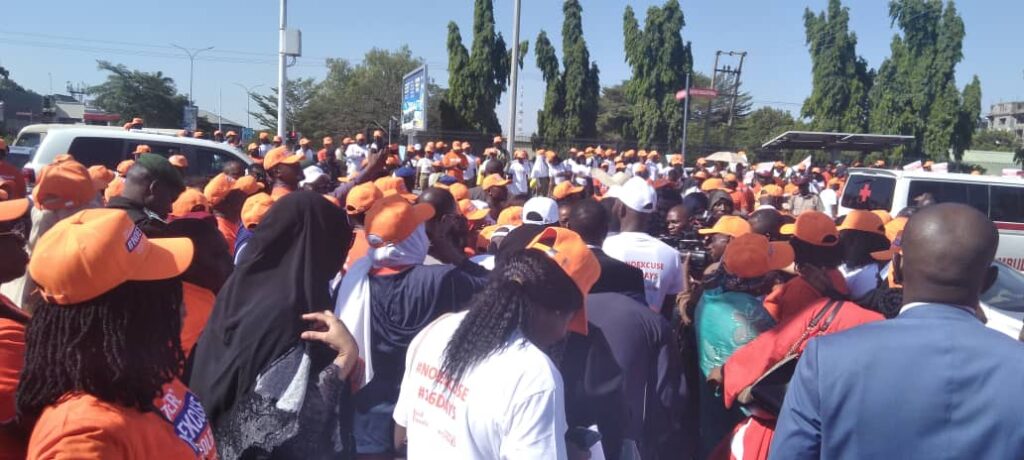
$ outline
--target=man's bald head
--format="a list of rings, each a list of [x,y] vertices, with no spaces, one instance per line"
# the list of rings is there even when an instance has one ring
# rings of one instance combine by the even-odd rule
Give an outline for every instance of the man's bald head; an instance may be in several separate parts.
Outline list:
[[[439,220],[444,215],[458,213],[457,205],[452,194],[447,190],[435,187],[431,187],[422,193],[418,199],[418,203],[429,203],[435,208],[435,215],[433,220]]]
[[[979,295],[995,274],[992,264],[998,244],[998,232],[995,226],[984,214],[969,206],[953,203],[942,203],[921,208],[909,220],[901,238],[902,256],[902,275],[904,287],[904,303],[919,302],[945,303],[973,307],[977,305]]]
[[[784,222],[782,215],[776,209],[760,209],[751,214],[748,220],[753,233],[764,235],[773,240],[780,240],[780,235],[779,231]]]
[[[578,233],[587,244],[601,246],[608,233],[609,221],[607,210],[599,202],[592,200],[583,200],[572,205],[569,211],[568,220],[568,228]]]

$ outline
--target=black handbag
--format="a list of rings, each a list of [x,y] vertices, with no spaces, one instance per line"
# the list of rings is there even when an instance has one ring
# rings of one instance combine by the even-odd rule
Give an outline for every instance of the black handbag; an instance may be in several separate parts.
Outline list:
[[[785,357],[763,374],[749,389],[751,402],[757,408],[777,417],[780,412],[789,383],[793,376],[800,356],[799,352],[801,345],[811,338],[822,334],[828,329],[845,302],[841,300],[833,299],[816,313],[800,337],[790,348]]]

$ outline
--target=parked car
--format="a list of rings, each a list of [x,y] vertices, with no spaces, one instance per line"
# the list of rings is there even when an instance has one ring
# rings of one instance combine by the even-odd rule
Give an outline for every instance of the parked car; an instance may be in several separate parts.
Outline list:
[[[228,145],[207,140],[179,137],[163,133],[171,130],[136,130],[128,131],[115,127],[101,127],[81,125],[29,125],[21,131],[14,143],[19,149],[11,148],[10,161],[16,165],[20,164],[28,186],[32,187],[39,172],[59,154],[69,153],[86,166],[101,165],[114,169],[120,161],[131,157],[137,146],[141,144],[148,145],[154,153],[168,157],[175,154],[183,154],[188,160],[187,178],[209,178],[219,173],[228,161],[238,161],[247,166],[253,162],[247,155]]]
[[[989,216],[999,230],[999,245],[996,258],[1017,270],[1024,270],[1024,179],[1008,177],[980,176],[952,173],[936,173],[920,171],[909,172],[866,168],[852,168],[849,173],[839,204],[839,214],[844,215],[853,209],[885,210],[895,216],[906,207],[914,204],[914,199],[926,193],[930,194],[936,202],[958,202],[972,206]]]
[[[1016,339],[1021,333],[1024,322],[1024,274],[999,261],[994,264],[1000,270],[994,285],[984,292],[981,297],[981,307],[987,318],[986,326]]]

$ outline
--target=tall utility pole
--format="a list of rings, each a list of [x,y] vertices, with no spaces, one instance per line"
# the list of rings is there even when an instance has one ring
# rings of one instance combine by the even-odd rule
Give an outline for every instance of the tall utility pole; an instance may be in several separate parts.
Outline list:
[[[279,50],[278,87],[277,118],[277,135],[285,140],[286,122],[285,114],[286,112],[286,88],[287,84],[286,77],[286,66],[286,8],[287,0],[280,0]]]
[[[731,135],[731,129],[733,122],[735,106],[738,96],[738,92],[743,60],[748,53],[745,51],[725,51],[717,50],[715,57],[715,61],[711,83],[711,89],[717,89],[717,85],[719,74],[724,74],[728,79],[731,74],[733,80],[733,84],[730,93],[726,94],[719,94],[718,97],[726,96],[731,97],[729,108],[729,114],[727,124],[727,137],[724,141],[728,142]],[[713,115],[712,110],[713,99],[709,99],[706,112],[704,115],[704,133],[702,141],[702,150],[706,151],[708,146],[708,140],[710,125],[710,121]],[[720,57],[724,55],[731,57],[739,56],[739,64],[735,70],[730,66],[719,67]]]
[[[189,82],[189,106],[193,108],[194,104],[193,82],[194,78],[194,61],[197,55],[202,52],[211,50],[215,47],[212,46],[204,48],[191,50],[189,49],[172,43],[171,45],[185,52],[190,61]]]
[[[521,0],[515,0],[514,7],[514,24],[512,44],[512,53],[510,78],[510,97],[508,101],[509,111],[509,136],[507,148],[508,152],[514,152],[515,148],[516,123],[518,72],[519,50],[520,14]]]

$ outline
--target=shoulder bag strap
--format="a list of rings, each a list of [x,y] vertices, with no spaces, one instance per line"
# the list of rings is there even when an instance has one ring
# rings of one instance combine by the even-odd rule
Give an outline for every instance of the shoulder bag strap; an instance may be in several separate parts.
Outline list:
[[[828,329],[837,316],[840,310],[845,303],[844,301],[838,300],[833,300],[832,311],[827,319],[818,330],[818,334],[821,334],[828,330]]]
[[[787,353],[786,356],[794,355],[799,348],[808,338],[812,332],[817,332],[819,329],[819,324],[823,318],[833,305],[840,301],[834,300],[830,300],[826,305],[815,314],[797,341],[792,344]]]

